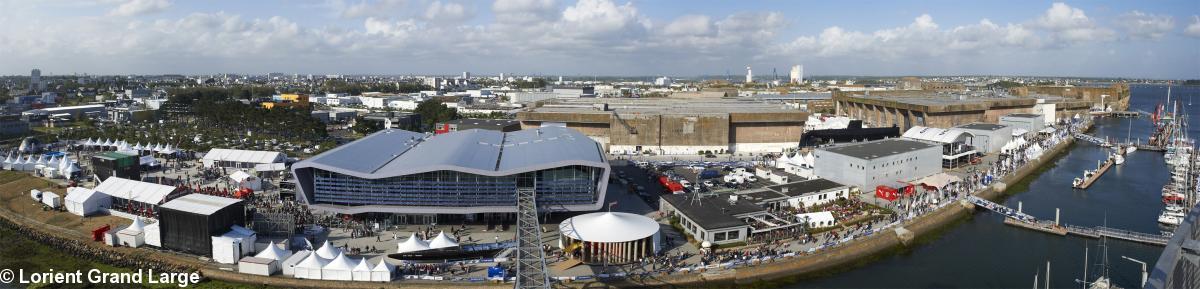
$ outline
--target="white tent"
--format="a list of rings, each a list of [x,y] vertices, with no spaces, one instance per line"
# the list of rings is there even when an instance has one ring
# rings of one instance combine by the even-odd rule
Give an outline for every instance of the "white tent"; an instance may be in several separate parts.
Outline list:
[[[67,195],[65,199],[65,204],[69,213],[84,217],[102,211],[103,209],[111,206],[111,199],[107,194],[97,193],[93,190],[81,187],[69,187],[67,190]]]
[[[239,170],[229,175],[229,178],[237,184],[239,188],[247,188],[252,190],[257,191],[261,190],[261,181],[259,178],[252,175],[242,170]]]
[[[349,281],[353,280],[352,271],[355,265],[349,258],[345,257],[344,253],[339,253],[337,257],[329,261],[326,265],[322,267],[321,274],[321,279],[326,280],[336,280]]]
[[[325,259],[332,259],[341,253],[340,249],[330,244],[328,240],[325,240],[321,247],[316,250],[315,253]]]
[[[417,237],[415,233],[412,233],[408,239],[403,242],[399,243],[397,253],[404,253],[411,252],[422,251],[430,249],[429,244],[423,240]]]
[[[810,227],[815,228],[822,228],[834,226],[836,224],[836,220],[830,211],[822,211],[820,212],[804,213],[795,215],[797,219],[802,223],[807,223]]]
[[[386,282],[390,282],[392,279],[394,266],[388,263],[383,259],[381,259],[379,264],[376,265],[371,271],[371,281]]]
[[[255,257],[267,259],[276,260],[282,262],[288,258],[293,254],[289,251],[281,248],[282,242],[278,245],[269,241],[267,248],[258,253]]]
[[[458,242],[443,232],[445,231],[441,231],[436,237],[429,241],[429,247],[432,249],[455,247],[459,246]]]
[[[357,264],[352,270],[352,276],[354,281],[371,281],[371,266],[368,265],[365,258],[360,258],[360,260]]]
[[[56,209],[62,207],[63,203],[61,196],[52,192],[46,191],[41,194],[41,202],[47,206],[51,208]]]
[[[145,226],[143,231],[144,241],[146,245],[158,247],[162,247],[161,240],[161,233],[160,226],[161,222],[157,222]]]
[[[10,153],[0,165],[3,169],[7,170],[11,170],[12,166],[14,162],[13,158],[13,154],[11,151]]]
[[[125,246],[134,247],[139,247],[145,243],[144,238],[145,223],[140,218],[135,216],[131,225],[117,232],[118,239],[118,243]]]
[[[283,275],[288,276],[295,276],[295,266],[308,257],[313,254],[311,250],[302,250],[296,252],[289,257],[281,261],[280,265]]]
[[[326,266],[330,261],[315,254],[310,254],[304,260],[294,266],[294,277],[302,279],[322,279],[322,268]]]

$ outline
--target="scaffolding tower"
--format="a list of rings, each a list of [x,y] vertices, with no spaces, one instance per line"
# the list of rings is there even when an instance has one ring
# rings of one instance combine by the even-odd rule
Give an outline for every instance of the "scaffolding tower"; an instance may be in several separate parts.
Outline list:
[[[538,215],[538,209],[535,190],[532,186],[520,186],[517,190],[517,234],[516,279],[514,289],[540,289],[551,288],[542,245],[541,230]]]

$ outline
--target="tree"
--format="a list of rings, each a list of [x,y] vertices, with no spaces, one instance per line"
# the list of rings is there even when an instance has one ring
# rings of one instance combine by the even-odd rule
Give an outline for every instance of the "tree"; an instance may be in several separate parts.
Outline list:
[[[381,130],[383,129],[383,122],[378,121],[366,120],[364,117],[360,116],[355,118],[355,123],[352,129],[355,132],[364,136]]]
[[[421,116],[422,124],[421,130],[426,130],[433,127],[437,123],[460,118],[456,109],[447,107],[447,106],[440,102],[435,100],[426,100],[419,103],[414,112]]]

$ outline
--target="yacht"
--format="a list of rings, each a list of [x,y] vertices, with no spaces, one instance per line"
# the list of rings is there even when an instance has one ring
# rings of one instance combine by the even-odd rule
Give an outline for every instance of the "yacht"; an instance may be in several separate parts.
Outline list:
[[[1182,223],[1182,218],[1176,216],[1168,215],[1165,212],[1158,217],[1158,222],[1165,225],[1176,226]]]

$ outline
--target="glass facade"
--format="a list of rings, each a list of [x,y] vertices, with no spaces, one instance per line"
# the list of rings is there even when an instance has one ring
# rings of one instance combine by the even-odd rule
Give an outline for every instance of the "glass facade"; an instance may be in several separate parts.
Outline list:
[[[515,175],[493,177],[453,171],[439,171],[377,179],[365,179],[323,170],[314,169],[314,202],[351,206],[358,205],[384,205],[440,207],[503,206],[513,206],[516,202],[516,191],[520,177]],[[537,191],[539,203],[547,205],[576,205],[593,204],[597,202],[597,186],[604,169],[587,166],[566,166],[522,174],[526,176],[534,176],[534,185]]]

